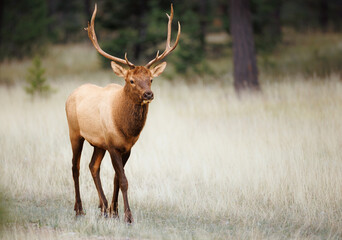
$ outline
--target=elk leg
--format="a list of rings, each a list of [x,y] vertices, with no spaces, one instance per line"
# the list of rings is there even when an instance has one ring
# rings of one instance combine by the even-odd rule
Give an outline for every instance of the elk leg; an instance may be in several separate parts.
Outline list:
[[[114,189],[112,202],[109,210],[110,214],[110,216],[114,218],[118,218],[119,217],[118,212],[118,203],[119,185],[119,181],[118,176],[115,172],[114,183]]]
[[[94,182],[99,195],[101,212],[106,216],[107,216],[107,211],[108,203],[103,191],[101,182],[100,177],[100,166],[103,158],[105,154],[105,150],[94,146],[94,150],[91,161],[89,165],[89,169],[90,169]]]
[[[123,196],[124,206],[125,218],[125,222],[129,223],[133,223],[133,218],[130,209],[128,201],[127,193],[128,187],[128,182],[124,172],[123,164],[123,160],[121,155],[118,151],[114,150],[111,150],[110,153],[112,161],[113,166],[116,174],[119,181],[119,186],[121,190]]]
[[[80,163],[80,159],[84,141],[84,138],[78,137],[76,138],[71,138],[71,142],[73,154],[72,163],[72,167],[73,177],[75,189],[75,204],[74,209],[76,212],[76,216],[83,215],[84,215],[81,199],[80,195],[79,184],[79,179]]]
[[[119,179],[117,174],[115,172],[114,183],[114,189],[112,202],[110,208],[110,216],[116,218],[118,218],[118,204],[119,186]],[[122,155],[122,157],[123,167],[124,167],[130,155],[130,151],[128,151],[128,152]]]

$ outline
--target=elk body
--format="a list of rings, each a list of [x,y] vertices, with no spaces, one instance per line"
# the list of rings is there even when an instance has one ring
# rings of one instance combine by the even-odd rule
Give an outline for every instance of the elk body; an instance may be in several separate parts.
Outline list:
[[[144,66],[136,66],[128,61],[126,53],[124,59],[118,58],[105,53],[99,46],[95,33],[94,24],[97,9],[96,4],[91,20],[86,29],[89,37],[97,51],[106,58],[112,60],[111,65],[115,74],[125,79],[125,85],[110,84],[105,87],[100,87],[90,84],[83,85],[76,89],[68,98],[66,102],[66,112],[73,155],[72,160],[72,169],[75,188],[75,202],[74,209],[77,215],[84,215],[79,187],[79,181],[80,159],[84,140],[88,141],[94,148],[94,151],[89,166],[99,197],[101,212],[106,216],[118,217],[118,197],[120,188],[123,196],[125,217],[125,221],[129,223],[133,221],[127,197],[128,182],[124,171],[124,167],[130,155],[131,149],[138,139],[146,120],[149,104],[154,98],[151,88],[152,78],[160,75],[164,70],[166,66],[166,61],[154,67],[150,66],[162,59],[175,49],[178,43],[180,34],[180,25],[178,21],[178,31],[177,38],[174,45],[170,47],[171,31],[171,25],[173,17],[173,8],[171,4],[171,13],[169,17],[166,47],[164,52],[160,55],[158,50],[156,57]],[[100,166],[106,151],[108,151],[115,171],[113,199],[109,207],[103,191],[100,178]],[[124,68],[117,63],[127,65],[129,69]]]

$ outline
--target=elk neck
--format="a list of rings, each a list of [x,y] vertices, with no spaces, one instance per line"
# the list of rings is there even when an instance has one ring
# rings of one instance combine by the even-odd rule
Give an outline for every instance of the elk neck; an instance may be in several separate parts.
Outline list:
[[[118,120],[119,122],[118,126],[123,135],[127,137],[137,137],[142,130],[145,124],[147,116],[148,110],[148,104],[144,104],[142,105],[140,100],[133,98],[128,90],[124,87],[123,89],[122,100],[119,107],[120,111],[120,115]]]

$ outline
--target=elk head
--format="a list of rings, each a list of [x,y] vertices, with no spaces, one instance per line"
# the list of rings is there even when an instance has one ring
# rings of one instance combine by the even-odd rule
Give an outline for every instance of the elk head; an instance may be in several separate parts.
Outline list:
[[[151,66],[155,63],[161,60],[169,54],[175,49],[178,44],[181,31],[181,27],[178,21],[178,32],[176,40],[173,46],[170,45],[171,39],[171,28],[173,16],[173,7],[171,3],[171,15],[166,14],[169,20],[168,23],[168,28],[166,46],[164,51],[160,56],[158,51],[155,58],[153,59],[144,66],[136,66],[127,59],[127,53],[125,53],[125,59],[123,59],[110,55],[102,50],[99,45],[97,39],[95,32],[94,25],[95,18],[97,10],[97,6],[95,3],[95,7],[90,24],[88,21],[88,27],[84,29],[88,31],[88,35],[94,46],[99,53],[108,59],[112,60],[111,66],[115,74],[119,76],[124,78],[126,83],[124,88],[129,94],[134,101],[139,103],[144,104],[148,103],[152,101],[154,97],[151,88],[152,79],[160,75],[164,70],[166,66],[166,62],[163,62],[153,67]],[[127,69],[118,64],[118,63],[129,66],[129,69]]]

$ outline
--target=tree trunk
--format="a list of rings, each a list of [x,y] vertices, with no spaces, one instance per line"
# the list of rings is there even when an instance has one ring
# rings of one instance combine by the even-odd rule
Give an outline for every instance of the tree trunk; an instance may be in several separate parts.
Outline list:
[[[207,19],[206,19],[208,15],[208,9],[207,11],[208,5],[207,0],[201,0],[199,1],[199,5],[200,23],[200,36],[201,48],[205,51],[206,44],[205,39],[206,31]]]
[[[230,27],[233,45],[233,52],[234,74],[234,86],[237,93],[246,90],[260,90],[258,79],[258,71],[256,61],[254,42],[249,4],[249,0],[230,0]]]

